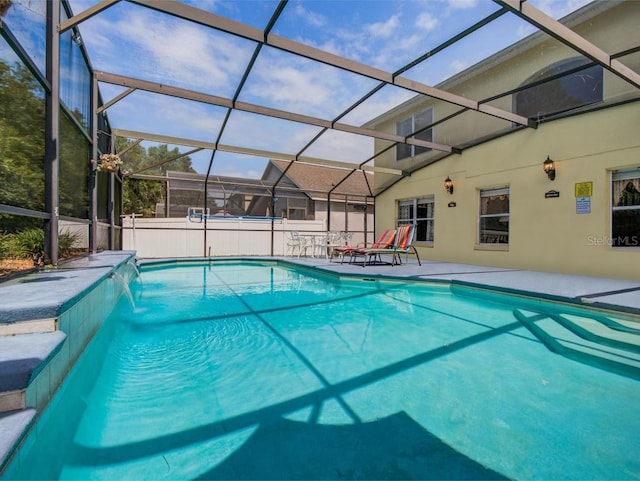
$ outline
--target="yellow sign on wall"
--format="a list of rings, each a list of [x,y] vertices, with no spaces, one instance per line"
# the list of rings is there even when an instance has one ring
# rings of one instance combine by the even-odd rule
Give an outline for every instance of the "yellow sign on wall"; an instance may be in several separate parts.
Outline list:
[[[591,197],[593,193],[593,182],[581,182],[575,184],[575,197]]]

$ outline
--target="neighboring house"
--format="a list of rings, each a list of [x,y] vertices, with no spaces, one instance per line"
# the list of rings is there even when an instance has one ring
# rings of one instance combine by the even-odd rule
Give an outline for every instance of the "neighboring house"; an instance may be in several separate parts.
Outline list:
[[[350,174],[351,170],[294,162],[289,168],[290,162],[271,159],[261,178],[270,184],[280,179],[275,215],[295,220],[309,219],[314,220],[326,220],[328,230],[336,231],[367,232],[373,231],[374,223],[374,200],[371,193],[374,183],[374,175],[360,171]],[[304,193],[303,197],[291,197],[288,192]]]
[[[439,89],[529,118],[535,128],[517,127],[514,123],[429,97],[419,95],[368,123],[364,127],[455,147],[454,154],[401,143],[390,149],[390,141],[376,140],[376,166],[395,168],[411,175],[400,178],[387,174],[376,174],[376,230],[410,222],[417,224],[417,244],[421,258],[631,279],[640,278],[640,196],[635,194],[640,188],[640,89],[543,32],[538,32],[437,85]],[[596,1],[566,17],[561,22],[638,74],[640,70],[640,28],[640,1]],[[549,157],[554,163],[556,177],[543,171],[543,162]],[[452,189],[444,189],[445,180],[450,180]]]
[[[359,242],[371,238],[374,227],[374,200],[371,194],[374,178],[372,174],[344,169],[294,162],[288,170],[289,161],[270,160],[265,169],[262,179],[252,179],[216,176],[210,176],[208,183],[209,198],[207,203],[209,214],[215,216],[273,216],[296,220],[325,220],[328,231],[351,231]],[[187,217],[190,208],[203,208],[205,175],[191,173],[168,171],[166,175],[168,203],[170,207],[166,217]],[[157,217],[165,217],[164,204],[157,204],[156,209]]]

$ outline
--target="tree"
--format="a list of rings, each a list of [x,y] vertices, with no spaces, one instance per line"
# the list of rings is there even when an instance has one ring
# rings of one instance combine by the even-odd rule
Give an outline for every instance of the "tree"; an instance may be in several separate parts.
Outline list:
[[[137,173],[151,175],[165,175],[168,170],[195,173],[189,155],[173,160],[169,160],[181,155],[177,147],[170,150],[166,144],[150,147],[146,149],[138,144],[134,146],[130,139],[116,138],[116,151],[126,152],[122,155],[123,163],[123,170],[128,173]],[[125,214],[132,213],[143,214],[144,217],[155,217],[157,204],[166,204],[165,199],[166,182],[156,180],[135,179],[125,175],[123,186],[123,210]]]
[[[0,60],[0,185],[0,203],[38,211],[44,211],[44,144],[45,104],[42,89],[26,67],[19,64],[12,66]],[[0,214],[0,231],[15,232],[28,227],[41,226],[42,221],[32,218]]]

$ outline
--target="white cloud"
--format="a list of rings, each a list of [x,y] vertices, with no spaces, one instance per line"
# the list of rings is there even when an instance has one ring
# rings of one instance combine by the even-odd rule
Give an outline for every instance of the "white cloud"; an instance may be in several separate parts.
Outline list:
[[[458,60],[453,60],[449,65],[453,73],[457,73],[465,69],[469,66],[467,62],[457,59]]]
[[[400,19],[398,14],[392,16],[385,22],[378,22],[370,24],[366,29],[372,36],[377,37],[388,38],[392,36],[400,24]]]
[[[109,118],[115,127],[165,135],[208,141],[214,141],[222,122],[223,110],[196,102],[139,91],[132,94],[108,109]]]
[[[268,71],[255,72],[260,76],[261,81],[255,83],[248,89],[248,93],[272,101],[281,109],[299,111],[304,110],[309,115],[318,115],[321,108],[327,102],[332,100],[333,70],[325,68],[301,68],[290,65],[268,65]]]
[[[301,18],[308,24],[315,27],[324,27],[327,23],[327,19],[322,15],[315,12],[310,11],[306,9],[298,3],[295,7],[295,12],[298,17]]]
[[[532,25],[527,23],[518,26],[516,33],[518,38],[523,38],[528,36],[532,34],[538,30]]]
[[[373,139],[364,136],[337,131],[328,131],[321,136],[319,140],[310,147],[303,155],[311,157],[337,160],[352,163],[359,163],[364,161],[374,153]]]
[[[583,6],[593,0],[536,0],[532,2],[534,6],[553,18],[555,19],[559,19]]]
[[[219,175],[225,177],[260,179],[264,172],[268,159],[258,158],[234,154],[234,158],[229,158],[221,159],[219,153],[215,155],[218,162],[214,162],[212,173],[214,175]],[[256,161],[252,159],[261,159]]]
[[[361,125],[379,116],[415,96],[415,93],[400,88],[387,86],[366,101],[340,121],[352,125]]]
[[[145,9],[134,9],[127,12],[127,18],[118,15],[119,10],[92,18],[83,27],[83,35],[95,69],[205,92],[215,92],[219,95],[231,97],[236,80],[241,76],[253,50],[253,45],[246,41],[188,22],[183,21]]]
[[[155,17],[139,13],[130,16],[129,21],[118,26],[123,37],[136,45],[149,55],[164,77],[174,80],[184,78],[186,71],[191,79],[200,79],[195,84],[206,85],[223,85],[230,81],[230,77],[243,71],[246,64],[246,58],[242,53],[241,47],[233,38],[226,35],[213,34],[211,30],[202,28],[187,22],[176,22],[173,18],[159,23]]]
[[[422,12],[416,19],[415,23],[416,27],[423,30],[430,31],[436,28],[439,24],[438,18],[431,14],[427,12]]]
[[[448,0],[450,8],[457,10],[470,9],[475,7],[477,3],[477,0]]]
[[[250,75],[247,83],[241,95],[241,99],[262,105],[326,119],[332,119],[364,93],[375,85],[374,81],[313,61],[299,58],[271,49],[263,49]]]
[[[280,153],[295,154],[321,129],[298,123],[244,112],[234,111],[230,117],[221,140],[222,144],[234,146],[242,146],[254,149]]]

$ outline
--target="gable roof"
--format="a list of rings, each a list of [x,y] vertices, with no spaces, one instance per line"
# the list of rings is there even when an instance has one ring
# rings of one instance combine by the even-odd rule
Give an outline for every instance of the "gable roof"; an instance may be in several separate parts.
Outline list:
[[[304,163],[298,161],[292,163],[285,176],[301,190],[306,192],[315,200],[326,200],[326,194],[330,192],[334,195],[365,196],[372,196],[371,190],[374,184],[374,175],[363,171],[357,171],[351,174],[351,169],[344,169]],[[271,159],[270,163],[282,173],[286,170],[291,162]],[[340,183],[348,174],[350,176]],[[336,185],[339,186],[333,190]]]

